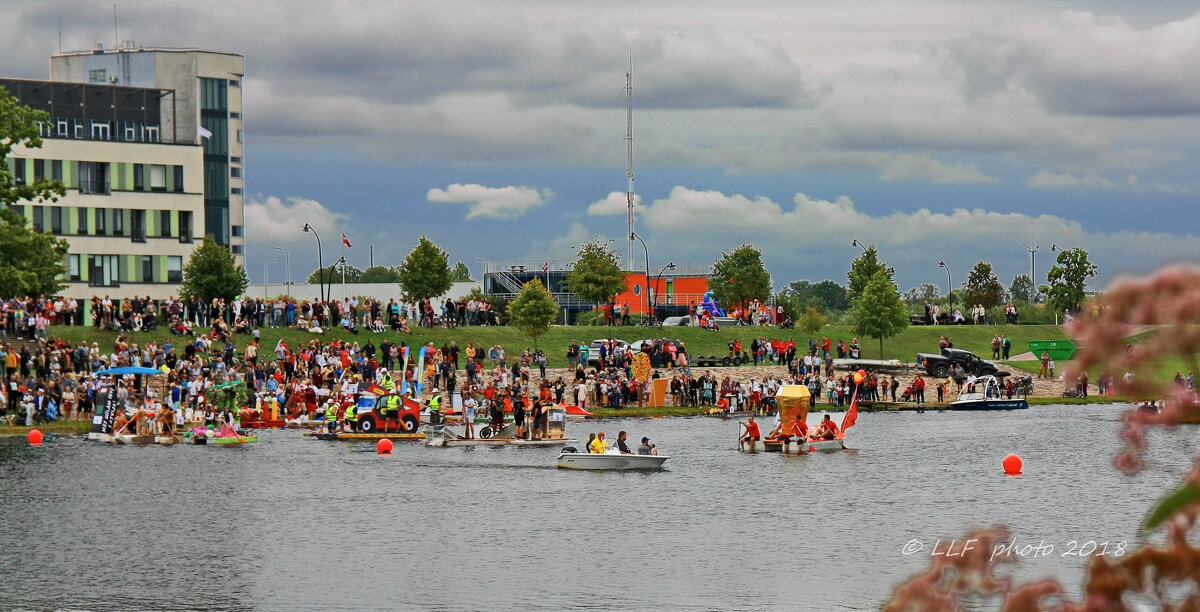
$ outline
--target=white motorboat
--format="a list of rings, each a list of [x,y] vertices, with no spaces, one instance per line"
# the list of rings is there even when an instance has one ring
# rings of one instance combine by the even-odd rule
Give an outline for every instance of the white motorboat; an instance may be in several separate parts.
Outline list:
[[[586,470],[660,470],[669,456],[665,455],[653,455],[623,454],[619,452],[610,451],[603,454],[564,452],[558,455],[556,464],[558,468]]]
[[[1000,410],[1023,409],[1028,408],[1028,401],[1023,397],[1016,397],[1012,399],[1005,398],[1003,387],[995,376],[987,375],[976,378],[974,384],[976,391],[971,393],[960,393],[955,401],[950,403],[950,410]]]

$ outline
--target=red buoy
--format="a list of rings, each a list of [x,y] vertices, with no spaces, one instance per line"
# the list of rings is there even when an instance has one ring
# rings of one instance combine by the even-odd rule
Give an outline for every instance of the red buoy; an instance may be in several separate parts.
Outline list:
[[[389,439],[380,439],[377,443],[377,450],[378,454],[385,455],[390,455],[393,450],[393,442]]]
[[[27,439],[29,444],[36,446],[41,445],[43,438],[43,434],[40,430],[36,429],[31,429],[27,434]]]
[[[1020,475],[1023,465],[1022,459],[1017,454],[1010,454],[1004,458],[1002,465],[1006,474],[1011,476]]]

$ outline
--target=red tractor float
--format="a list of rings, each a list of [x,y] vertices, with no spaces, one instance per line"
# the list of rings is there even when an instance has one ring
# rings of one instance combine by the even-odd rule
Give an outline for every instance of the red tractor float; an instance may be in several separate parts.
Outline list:
[[[416,433],[421,423],[421,407],[419,402],[409,397],[400,397],[400,403],[396,410],[388,410],[389,398],[398,395],[394,392],[373,386],[367,393],[359,397],[357,412],[358,425],[357,429],[363,433]]]

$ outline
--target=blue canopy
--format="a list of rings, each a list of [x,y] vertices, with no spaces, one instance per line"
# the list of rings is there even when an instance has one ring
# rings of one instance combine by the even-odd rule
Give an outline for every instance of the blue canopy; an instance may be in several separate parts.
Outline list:
[[[125,366],[121,367],[111,368],[97,371],[96,374],[105,375],[124,375],[128,374],[157,375],[163,373],[159,370],[152,368],[136,366]]]

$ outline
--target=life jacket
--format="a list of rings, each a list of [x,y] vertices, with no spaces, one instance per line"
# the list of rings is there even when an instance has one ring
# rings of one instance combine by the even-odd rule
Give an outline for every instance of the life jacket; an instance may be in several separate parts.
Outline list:
[[[440,402],[442,398],[440,394],[435,394],[429,401],[429,408],[431,412],[438,412],[440,409]]]
[[[345,417],[346,421],[355,422],[359,419],[356,410],[357,410],[357,406],[352,404],[346,410]]]
[[[330,404],[325,411],[325,417],[326,421],[331,421],[336,419],[337,409],[336,404]]]

